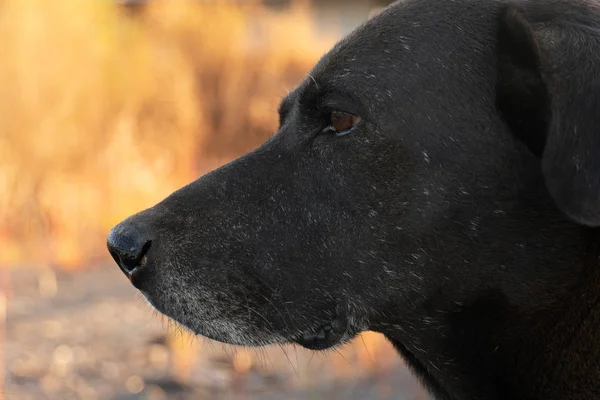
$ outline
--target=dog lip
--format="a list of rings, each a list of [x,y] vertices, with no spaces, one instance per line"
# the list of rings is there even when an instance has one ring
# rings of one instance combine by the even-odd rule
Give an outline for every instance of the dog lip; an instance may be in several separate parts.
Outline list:
[[[299,337],[293,340],[296,343],[310,350],[325,350],[341,343],[348,335],[348,320],[342,317],[337,317],[330,322],[321,326],[317,329],[307,331]]]

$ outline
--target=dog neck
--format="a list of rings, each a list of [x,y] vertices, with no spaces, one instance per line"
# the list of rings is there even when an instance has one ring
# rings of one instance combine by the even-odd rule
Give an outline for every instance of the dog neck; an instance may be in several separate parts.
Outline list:
[[[533,307],[517,307],[500,291],[489,291],[479,294],[475,300],[456,309],[442,313],[445,323],[429,323],[432,329],[424,334],[409,330],[384,332],[409,365],[421,378],[436,398],[452,400],[476,399],[481,400],[511,399],[542,400],[585,399],[600,398],[600,290],[599,233],[593,232],[588,253],[582,259],[583,268],[573,273],[578,276],[559,293],[531,293]],[[426,354],[422,349],[430,349]],[[541,295],[548,298],[540,300]]]
[[[591,399],[600,397],[600,264],[597,257],[598,252],[594,250],[593,259],[583,271],[580,285],[573,290],[570,296],[564,296],[563,304],[557,306],[539,317],[533,316],[529,319],[537,328],[520,343],[515,343],[516,352],[512,355],[518,374],[514,385],[527,395],[521,398],[554,400],[565,399]]]

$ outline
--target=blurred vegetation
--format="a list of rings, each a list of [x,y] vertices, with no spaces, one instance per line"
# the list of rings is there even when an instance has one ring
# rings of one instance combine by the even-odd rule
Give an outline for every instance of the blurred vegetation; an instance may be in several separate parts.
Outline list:
[[[314,29],[308,4],[296,1],[292,7],[278,12],[256,3],[177,1],[154,1],[133,12],[112,1],[47,0],[3,0],[0,4],[0,228],[0,265],[32,264],[76,268],[105,255],[105,235],[109,228],[126,216],[154,204],[175,189],[221,163],[248,150],[265,140],[276,128],[278,99],[296,84],[334,41],[335,34],[329,35]]]

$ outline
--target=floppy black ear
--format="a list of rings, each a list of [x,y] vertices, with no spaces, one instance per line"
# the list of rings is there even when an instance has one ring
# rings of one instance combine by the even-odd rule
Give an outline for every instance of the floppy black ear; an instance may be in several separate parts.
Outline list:
[[[501,13],[498,31],[498,65],[497,102],[498,108],[513,133],[528,146],[533,153],[541,157],[542,168],[548,190],[558,206],[565,214],[580,224],[591,226],[600,226],[600,8],[575,2],[559,11],[560,2],[549,2],[524,11],[509,5]]]

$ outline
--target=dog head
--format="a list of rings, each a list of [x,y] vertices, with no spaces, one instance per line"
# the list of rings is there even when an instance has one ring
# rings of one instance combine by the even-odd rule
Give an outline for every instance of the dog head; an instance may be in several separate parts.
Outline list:
[[[581,249],[581,225],[599,226],[600,158],[594,156],[600,148],[600,106],[599,49],[598,11],[580,4],[568,6],[563,2],[526,3],[522,10],[496,2],[411,0],[393,5],[358,28],[321,59],[305,80],[281,102],[279,131],[259,148],[178,190],[162,202],[121,222],[109,233],[109,249],[122,270],[155,308],[200,335],[228,343],[253,346],[294,341],[314,350],[342,344],[364,329],[395,332],[409,343],[422,342],[435,314],[480,299],[482,291],[497,293],[509,304],[540,305],[544,300],[531,294],[560,288]],[[568,231],[571,239],[555,234]]]

